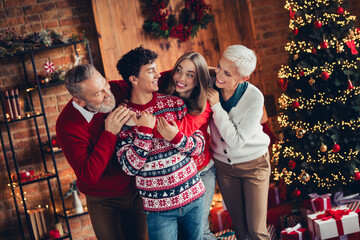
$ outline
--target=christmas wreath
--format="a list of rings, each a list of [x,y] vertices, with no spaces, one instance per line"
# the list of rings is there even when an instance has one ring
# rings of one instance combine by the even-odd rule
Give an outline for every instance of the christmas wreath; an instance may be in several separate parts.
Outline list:
[[[205,30],[209,23],[214,21],[214,16],[210,13],[211,11],[210,6],[206,4],[204,0],[185,0],[185,6],[180,12],[178,20],[174,14],[169,14],[169,11],[166,9],[168,4],[169,0],[157,0],[151,1],[147,0],[145,10],[147,9],[151,10],[145,14],[149,16],[149,17],[144,23],[143,27],[146,32],[153,33],[155,36],[163,38],[178,38],[180,42],[184,42],[189,39],[190,35],[191,37],[195,37],[200,28]]]

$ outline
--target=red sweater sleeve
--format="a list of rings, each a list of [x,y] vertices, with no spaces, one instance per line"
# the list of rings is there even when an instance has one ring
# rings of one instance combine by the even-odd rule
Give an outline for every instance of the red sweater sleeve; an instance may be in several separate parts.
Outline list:
[[[74,111],[72,106],[68,104],[57,120],[56,129],[57,137],[61,148],[73,170],[78,178],[85,183],[90,184],[96,184],[108,165],[113,155],[117,138],[116,136],[109,132],[104,130],[104,120],[106,116],[105,114],[95,114],[90,123],[87,123],[85,119],[81,116],[79,112]]]
[[[189,136],[193,135],[196,130],[200,129],[202,125],[209,122],[212,112],[209,103],[207,102],[206,108],[203,113],[200,114],[196,116],[192,116],[188,113],[183,119],[176,121],[177,126],[178,124],[179,131],[183,133],[187,136]]]

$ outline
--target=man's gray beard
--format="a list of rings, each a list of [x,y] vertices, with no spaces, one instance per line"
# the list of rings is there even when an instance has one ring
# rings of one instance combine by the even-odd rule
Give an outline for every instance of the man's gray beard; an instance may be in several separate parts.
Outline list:
[[[95,106],[87,103],[86,102],[87,106],[86,104],[87,109],[94,112],[107,113],[111,112],[115,107],[115,99],[113,94],[111,94],[110,99],[110,105],[105,105],[102,103],[98,105]],[[105,98],[104,101],[106,100]]]

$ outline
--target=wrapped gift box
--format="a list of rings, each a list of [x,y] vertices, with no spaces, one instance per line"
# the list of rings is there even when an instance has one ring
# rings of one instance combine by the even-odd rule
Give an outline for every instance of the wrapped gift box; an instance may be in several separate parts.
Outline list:
[[[214,235],[217,239],[226,240],[236,240],[235,232],[234,231],[230,229],[226,229],[226,230],[221,231],[214,234]]]
[[[301,240],[306,239],[306,235],[307,229],[302,227],[301,226],[299,223],[298,227],[292,228],[288,228],[281,231],[281,239],[284,240]]]
[[[268,208],[274,207],[279,205],[283,203],[284,201],[284,199],[280,198],[279,191],[280,191],[278,187],[276,187],[274,183],[271,183],[269,187],[268,198]]]
[[[356,202],[350,203],[347,205],[346,206],[347,208],[355,212],[356,210],[360,209],[360,201]]]
[[[317,195],[319,194],[310,194],[308,195],[312,198],[311,199],[307,199],[303,201],[303,207],[312,211],[323,211],[331,208],[331,194]]]
[[[329,209],[331,210],[325,210],[324,212],[308,215],[308,226],[309,230],[312,234],[320,239],[328,239],[344,235],[355,233],[360,231],[358,214],[348,209],[341,209],[335,210]]]
[[[281,216],[279,222],[280,220],[280,228],[283,229],[296,226],[299,222],[302,226],[304,226],[306,221],[303,220],[307,218],[306,217],[304,218],[298,213],[296,214],[288,214]]]
[[[222,206],[220,206],[210,210],[210,212],[212,223],[212,230],[215,232],[219,232],[224,230],[225,229],[229,229],[233,226],[232,221],[228,212],[229,211],[224,211]]]
[[[294,211],[293,209],[293,205],[291,204],[283,204],[285,205],[281,205],[271,208],[269,208],[267,212],[267,223],[270,224],[274,225],[276,230],[280,231],[280,217],[285,215],[290,214]]]
[[[214,234],[214,235],[217,239],[226,240],[236,240],[236,238],[234,230],[228,229],[221,231]],[[276,233],[274,225],[269,225],[268,223],[267,228],[267,229],[270,235],[270,239],[272,240],[276,240]]]
[[[276,236],[276,231],[275,226],[271,224],[267,224],[267,229],[270,235],[270,239],[272,240],[276,240],[277,239]]]

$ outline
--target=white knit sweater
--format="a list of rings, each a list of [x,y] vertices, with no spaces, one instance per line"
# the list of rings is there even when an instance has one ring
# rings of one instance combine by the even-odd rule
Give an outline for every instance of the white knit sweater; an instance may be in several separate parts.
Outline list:
[[[221,106],[220,102],[212,106],[213,115],[209,125],[211,133],[211,148],[213,151],[213,157],[216,159],[228,164],[235,164],[254,160],[267,152],[270,141],[268,135],[263,132],[260,122],[263,113],[264,97],[260,90],[253,85],[249,83],[247,88],[243,95],[235,107],[234,106],[228,114]]]

